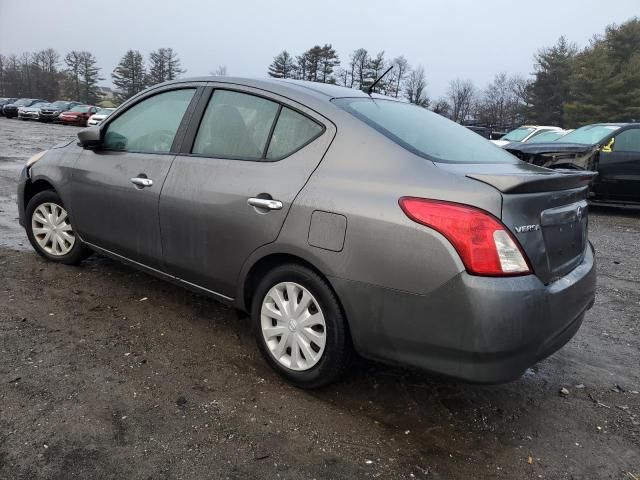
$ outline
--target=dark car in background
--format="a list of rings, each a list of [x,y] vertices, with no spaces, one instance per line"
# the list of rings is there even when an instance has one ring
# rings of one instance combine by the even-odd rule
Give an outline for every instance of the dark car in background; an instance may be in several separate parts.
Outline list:
[[[15,103],[18,99],[19,98],[7,97],[2,97],[4,98],[0,98],[0,115],[3,115],[3,109],[5,105]]]
[[[86,127],[89,118],[98,111],[98,107],[89,105],[77,105],[69,110],[61,113],[58,118],[59,122],[65,124]]]
[[[70,141],[31,157],[21,174],[17,197],[20,222],[36,252],[51,261],[73,265],[95,250],[250,312],[258,346],[270,365],[293,384],[309,388],[328,384],[348,369],[353,350],[368,358],[413,366],[475,382],[500,382],[514,379],[539,360],[552,354],[573,337],[594,300],[596,275],[594,252],[588,240],[586,196],[593,172],[555,172],[522,162],[469,130],[426,109],[391,98],[333,85],[297,81],[209,77],[163,83],[132,97],[99,125],[78,132],[79,142]],[[64,288],[65,276],[78,273],[60,271],[58,288]]]
[[[43,102],[47,103],[48,101],[43,99],[39,99],[21,98],[13,103],[5,105],[3,108],[3,114],[8,118],[13,118],[18,116],[18,109],[21,107],[28,107],[34,105],[34,104]]]
[[[39,120],[42,122],[53,122],[58,121],[58,118],[61,113],[70,110],[74,107],[81,104],[81,102],[69,101],[63,100],[59,100],[42,107],[40,110]]]
[[[528,163],[554,169],[589,170],[599,172],[591,188],[590,197],[593,202],[617,204],[640,204],[640,123],[602,123],[584,126],[552,142],[544,143],[528,143],[515,146],[507,146],[506,150]]]

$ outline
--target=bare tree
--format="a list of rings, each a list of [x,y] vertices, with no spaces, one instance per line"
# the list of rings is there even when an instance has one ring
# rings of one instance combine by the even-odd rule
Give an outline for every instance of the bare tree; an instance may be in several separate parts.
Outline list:
[[[483,123],[502,128],[508,128],[523,121],[526,111],[526,104],[528,91],[528,82],[520,76],[509,76],[504,72],[496,75],[493,80],[484,90],[482,98],[478,99],[477,106],[477,117]]]
[[[227,65],[219,65],[216,70],[215,69],[214,75],[219,76],[227,76],[228,74],[228,70],[226,66]]]
[[[409,71],[411,68],[407,60],[404,56],[398,56],[392,60],[393,69],[390,73],[388,94],[398,98],[402,90],[402,86]]]
[[[427,83],[425,77],[424,68],[420,65],[409,73],[405,85],[405,98],[411,103],[424,107],[428,107],[429,103],[429,100],[426,94],[426,87]]]
[[[367,68],[369,63],[369,55],[366,49],[360,48],[351,53],[350,67],[351,71],[350,88],[356,86],[356,88],[363,89],[366,85]]]
[[[465,80],[457,79],[450,82],[447,94],[451,108],[451,119],[459,123],[461,123],[469,117],[473,109],[476,90],[471,80]]]
[[[447,99],[441,96],[435,103],[432,108],[432,111],[445,117],[450,118],[451,108]]]

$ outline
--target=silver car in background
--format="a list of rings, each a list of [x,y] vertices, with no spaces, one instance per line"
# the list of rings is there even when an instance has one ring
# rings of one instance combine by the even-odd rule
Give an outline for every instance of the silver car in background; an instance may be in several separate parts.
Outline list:
[[[36,252],[52,261],[75,265],[93,250],[123,261],[152,274],[220,300],[250,314],[259,348],[268,363],[290,382],[305,389],[325,385],[346,372],[355,353],[370,359],[415,367],[473,382],[493,383],[511,380],[571,340],[594,301],[596,277],[594,254],[587,237],[587,192],[592,172],[556,172],[524,163],[472,132],[428,110],[382,96],[331,85],[295,81],[210,77],[175,81],[155,86],[128,100],[99,126],[80,131],[79,142],[67,142],[31,158],[22,172],[18,191],[19,217]]]

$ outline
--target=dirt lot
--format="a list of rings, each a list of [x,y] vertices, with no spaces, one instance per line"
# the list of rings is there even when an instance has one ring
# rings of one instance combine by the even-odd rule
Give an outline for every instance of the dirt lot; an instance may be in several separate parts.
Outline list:
[[[78,132],[76,128],[0,119],[0,479],[93,479],[314,478],[393,478],[640,479],[640,213],[609,210],[592,211],[590,236],[596,247],[600,274],[597,300],[576,337],[563,350],[536,366],[515,383],[488,387],[474,386],[362,361],[344,382],[321,391],[305,392],[286,385],[265,365],[256,350],[246,322],[228,308],[96,255],[78,267],[64,267],[45,262],[31,250],[16,220],[15,180],[25,158]],[[569,390],[567,397],[559,394],[561,387]]]

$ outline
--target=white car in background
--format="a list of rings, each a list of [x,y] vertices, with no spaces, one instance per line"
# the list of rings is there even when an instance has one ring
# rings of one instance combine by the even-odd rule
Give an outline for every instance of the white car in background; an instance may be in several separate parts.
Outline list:
[[[112,113],[116,108],[101,108],[94,114],[89,118],[87,122],[87,126],[94,126],[98,125]]]
[[[518,142],[525,143],[534,137],[545,132],[563,130],[559,127],[547,126],[524,125],[512,131],[501,138],[497,140],[491,140],[491,142],[498,146],[502,147],[512,142]]]

